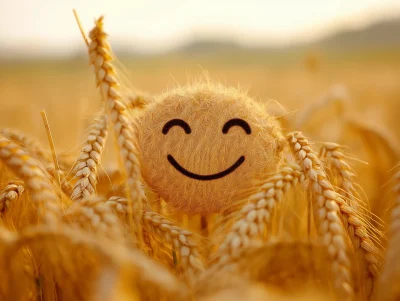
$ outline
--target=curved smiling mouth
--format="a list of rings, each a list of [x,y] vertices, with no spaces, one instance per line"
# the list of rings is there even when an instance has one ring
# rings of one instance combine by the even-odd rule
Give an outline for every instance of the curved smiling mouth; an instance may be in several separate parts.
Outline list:
[[[205,181],[218,179],[223,177],[231,173],[237,169],[245,160],[245,156],[241,156],[232,166],[225,170],[221,172],[215,174],[207,175],[199,175],[191,172],[182,167],[173,157],[172,155],[167,155],[167,158],[171,165],[177,170],[184,175],[193,179]]]

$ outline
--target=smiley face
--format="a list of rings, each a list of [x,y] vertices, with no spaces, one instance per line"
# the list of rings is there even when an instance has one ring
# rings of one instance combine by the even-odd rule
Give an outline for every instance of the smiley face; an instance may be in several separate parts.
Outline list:
[[[223,177],[235,171],[245,160],[245,156],[241,156],[233,165],[223,171],[217,173],[206,175],[200,175],[189,171],[180,165],[175,159],[172,155],[168,154],[167,157],[168,160],[173,167],[182,174],[188,177],[196,180],[205,181],[215,180]],[[243,120],[238,118],[234,118],[225,123],[222,129],[222,134],[227,134],[229,130],[232,126],[238,126],[243,128],[243,129],[248,135],[251,134],[251,129],[248,123]],[[167,122],[164,126],[162,131],[165,136],[173,126],[180,126],[184,130],[186,134],[190,134],[191,130],[190,126],[184,121],[180,119],[174,119]]]
[[[190,214],[206,214],[219,212],[232,201],[240,190],[249,186],[255,177],[275,171],[280,160],[280,147],[282,140],[279,127],[275,120],[266,113],[265,109],[246,96],[233,89],[203,84],[176,90],[162,96],[148,107],[138,119],[137,123],[142,175],[149,187],[166,201],[176,208]]]

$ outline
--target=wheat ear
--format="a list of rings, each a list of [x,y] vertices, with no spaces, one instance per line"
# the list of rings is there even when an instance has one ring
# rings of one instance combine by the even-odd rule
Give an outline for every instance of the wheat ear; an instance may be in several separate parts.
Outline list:
[[[385,301],[392,301],[399,300],[400,296],[400,262],[399,258],[400,250],[400,163],[392,179],[392,190],[394,197],[394,203],[391,209],[391,220],[389,225],[388,234],[389,238],[385,256],[385,260],[382,271],[377,292],[377,296],[376,300]]]
[[[95,22],[95,26],[89,34],[90,39],[89,50],[90,61],[94,68],[97,84],[99,86],[102,97],[106,105],[108,111],[108,115],[113,126],[114,133],[117,140],[121,158],[124,166],[127,179],[128,193],[128,198],[132,205],[128,207],[129,212],[132,217],[133,214],[134,224],[134,229],[139,245],[142,245],[142,210],[145,199],[144,190],[141,183],[141,176],[138,155],[137,142],[134,138],[133,129],[127,114],[127,107],[121,98],[120,86],[116,77],[116,72],[112,64],[113,58],[110,47],[107,41],[106,34],[103,30],[103,17],[101,17]]]
[[[293,165],[284,167],[280,171],[265,182],[246,199],[247,203],[239,212],[239,216],[225,239],[220,246],[216,254],[215,261],[215,265],[228,267],[230,262],[239,256],[242,249],[246,247],[250,244],[251,240],[258,236],[263,234],[266,226],[270,221],[271,215],[273,211],[282,199],[284,195],[291,187],[295,186],[298,182],[303,180],[304,176],[299,166]]]
[[[324,271],[325,266],[323,258],[326,252],[322,246],[315,242],[301,241],[273,241],[254,248],[244,249],[242,254],[237,264],[237,272],[253,280],[274,283],[278,285],[284,284],[286,279],[296,277],[305,280],[309,277],[313,277],[323,278],[330,273]]]
[[[11,203],[16,201],[21,197],[24,192],[24,189],[23,182],[17,179],[16,180],[9,182],[6,187],[1,190],[0,191],[0,214],[4,214],[7,209],[9,208]]]
[[[345,202],[339,202],[338,204],[341,212],[344,225],[356,250],[361,249],[364,253],[366,262],[367,260],[369,273],[374,277],[378,275],[381,262],[382,254],[371,238],[372,233],[370,228],[363,219],[361,215],[359,201],[356,196],[358,195],[357,191],[354,186],[354,182],[353,178],[355,174],[351,167],[345,160],[345,156],[340,145],[333,143],[325,143],[321,149],[320,157],[324,157],[328,158],[329,165],[338,176],[340,180],[340,188]]]
[[[96,197],[84,199],[71,206],[67,211],[66,216],[70,221],[79,216],[83,226],[89,222],[93,228],[100,232],[107,232],[109,237],[116,235],[120,235],[120,229],[116,214],[120,214],[124,215],[127,211],[128,203],[126,199],[116,196],[107,199]],[[188,276],[191,277],[198,272],[203,270],[204,268],[200,254],[198,251],[196,243],[191,239],[192,233],[182,229],[169,220],[160,215],[149,210],[145,210],[143,215],[145,230],[156,234],[164,242],[172,243],[174,247],[178,250],[181,257],[182,266],[183,270],[187,272]]]
[[[31,191],[31,198],[37,205],[39,213],[39,217],[44,219],[45,222],[52,223],[57,222],[57,218],[61,215],[61,202],[54,186],[44,171],[40,163],[25,152],[16,144],[5,138],[0,136],[0,158],[17,176],[23,180],[26,185],[26,188]]]
[[[172,243],[175,249],[179,251],[182,267],[187,274],[189,281],[193,281],[195,275],[204,269],[203,261],[202,260],[196,244],[191,238],[192,234],[190,231],[184,230],[179,227],[173,222],[158,214],[149,210],[145,210],[143,218],[146,231],[156,233],[161,238],[169,243]]]
[[[71,198],[73,200],[78,201],[95,193],[97,182],[97,168],[100,163],[102,151],[103,151],[108,133],[107,128],[107,117],[103,115],[98,118],[96,118],[94,123],[91,128],[85,144],[82,149],[74,168],[75,177],[77,180],[74,186]]]
[[[66,226],[62,227],[41,226],[31,227],[20,233],[14,233],[0,228],[0,243],[6,244],[6,258],[11,258],[17,254],[18,250],[24,247],[31,247],[36,246],[40,247],[44,245],[51,249],[54,257],[54,250],[62,242],[66,242],[76,247],[85,248],[93,251],[93,253],[104,257],[102,268],[107,268],[109,262],[116,267],[125,269],[134,275],[134,285],[142,285],[141,289],[145,294],[148,289],[158,292],[159,296],[170,296],[170,300],[188,300],[189,293],[185,284],[177,279],[174,275],[164,267],[142,253],[140,250],[129,248],[106,237],[100,237],[87,232]],[[69,264],[80,264],[78,262]]]
[[[341,220],[341,213],[340,206],[345,203],[334,190],[331,184],[327,179],[326,175],[322,168],[321,163],[314,151],[312,150],[308,141],[300,132],[294,132],[288,134],[287,138],[292,152],[297,162],[302,168],[309,181],[310,188],[314,195],[313,201],[314,217],[318,234],[325,245],[327,245],[330,258],[332,265],[332,270],[336,276],[335,286],[339,293],[346,299],[354,299],[354,290],[351,271],[351,263],[349,257],[349,248],[347,242],[347,236]]]
[[[91,196],[80,200],[71,205],[66,211],[64,218],[70,222],[78,222],[84,228],[89,227],[96,232],[106,236],[111,237],[117,240],[123,238],[123,227],[117,216],[115,208],[116,208],[116,201],[110,202],[103,198]]]
[[[196,289],[202,294],[219,290],[225,283],[219,279],[232,278],[237,275],[243,280],[247,280],[251,282],[260,282],[279,287],[285,290],[296,289],[296,284],[302,286],[312,280],[316,284],[318,280],[320,285],[327,285],[330,273],[326,269],[326,248],[315,242],[303,241],[272,241],[265,243],[254,243],[241,250],[240,255],[234,262],[229,270],[223,269],[218,270],[212,273],[205,273],[197,284]]]
[[[0,135],[2,135],[8,139],[21,145],[25,149],[34,157],[40,161],[46,166],[47,165],[52,164],[52,161],[48,154],[42,146],[39,141],[28,136],[24,133],[20,131],[13,129],[8,128],[0,129]]]

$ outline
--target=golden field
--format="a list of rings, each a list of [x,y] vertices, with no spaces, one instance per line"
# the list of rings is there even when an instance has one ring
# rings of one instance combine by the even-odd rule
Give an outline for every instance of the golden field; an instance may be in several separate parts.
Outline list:
[[[259,101],[275,100],[288,110],[291,115],[298,115],[305,105],[315,101],[325,94],[336,84],[344,85],[349,91],[351,98],[351,106],[355,113],[368,116],[372,121],[390,129],[398,136],[400,129],[396,124],[396,113],[398,108],[400,55],[398,49],[388,50],[369,50],[343,54],[317,54],[318,70],[311,72],[306,66],[307,52],[284,55],[267,55],[260,53],[235,53],[230,56],[219,54],[198,57],[169,55],[122,60],[123,72],[127,79],[126,84],[127,88],[135,89],[154,94],[158,94],[179,85],[183,85],[203,76],[206,71],[211,79],[227,85],[239,86],[249,90],[249,94]],[[15,127],[33,134],[45,142],[45,137],[39,111],[45,109],[51,122],[57,115],[57,123],[52,126],[56,146],[65,150],[75,146],[78,138],[82,133],[80,127],[90,115],[99,108],[100,100],[94,85],[94,80],[86,57],[80,60],[21,62],[4,62],[0,65],[2,73],[1,90],[2,116],[1,127]],[[70,130],[65,132],[67,126]]]
[[[87,143],[88,128],[102,112],[103,103],[87,57],[68,60],[4,61],[0,65],[0,128],[18,129],[29,137],[38,139],[47,154],[43,157],[16,139],[15,144],[9,144],[10,139],[0,140],[2,160],[0,181],[2,192],[16,191],[2,207],[0,221],[0,272],[5,280],[0,285],[0,300],[399,300],[400,274],[396,261],[400,250],[398,235],[398,205],[400,179],[394,175],[400,157],[400,121],[400,49],[365,49],[343,53],[316,51],[267,54],[257,50],[204,55],[174,54],[136,58],[119,58],[117,70],[124,92],[140,90],[150,94],[159,94],[208,76],[213,81],[247,90],[249,95],[258,102],[266,104],[270,115],[277,117],[286,140],[284,158],[275,174],[267,173],[244,192],[238,201],[224,211],[202,217],[174,209],[147,187],[143,188],[149,201],[138,208],[136,196],[142,202],[141,188],[136,184],[141,173],[134,167],[131,174],[124,174],[125,159],[134,165],[141,160],[119,158],[114,146],[134,152],[137,146],[115,146],[111,137],[103,153],[98,150],[103,162],[90,171],[100,180],[91,197],[72,201],[71,193],[82,175],[77,173],[76,164],[85,160],[79,154]],[[54,171],[45,128],[40,113],[41,109],[46,111],[61,171]],[[302,131],[319,156],[314,155],[306,138],[292,131]],[[46,197],[61,208],[49,209]],[[57,173],[65,185],[60,189]],[[338,142],[342,147],[324,142]],[[256,219],[262,213],[269,217]],[[90,178],[90,185],[98,182]],[[28,154],[19,153],[18,147]],[[14,186],[6,187],[11,180]],[[121,121],[122,127],[130,127]]]

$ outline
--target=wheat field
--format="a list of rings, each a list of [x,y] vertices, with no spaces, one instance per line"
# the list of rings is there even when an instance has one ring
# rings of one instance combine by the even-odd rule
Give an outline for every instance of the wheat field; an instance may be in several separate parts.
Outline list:
[[[112,52],[112,32],[107,32],[107,19],[99,18],[91,31],[87,29],[87,57],[77,57],[69,60],[1,61],[0,102],[0,271],[0,300],[400,300],[400,244],[399,240],[400,204],[400,53],[399,49],[368,49],[346,53],[265,54],[260,51],[246,55],[237,53],[190,56],[169,54],[156,57],[120,58]],[[226,207],[201,215],[195,210],[197,203],[177,209],[176,201],[160,197],[168,185],[176,185],[156,163],[149,164],[142,152],[162,150],[162,143],[144,147],[145,129],[153,129],[139,116],[171,96],[175,111],[180,109],[178,97],[211,97],[240,96],[252,98],[264,110],[261,115],[270,130],[267,150],[270,165],[249,182],[239,191]],[[154,184],[146,171],[149,165],[163,179]],[[193,188],[189,185],[167,190],[182,196]],[[207,111],[218,122],[223,113],[217,116]],[[155,121],[162,113],[150,115]],[[204,205],[211,199],[212,195],[204,198]],[[223,191],[227,187],[219,187],[214,193]],[[187,162],[200,159],[188,156]],[[189,202],[190,194],[180,202]],[[221,86],[236,87],[228,91]],[[202,197],[204,191],[194,191]]]

